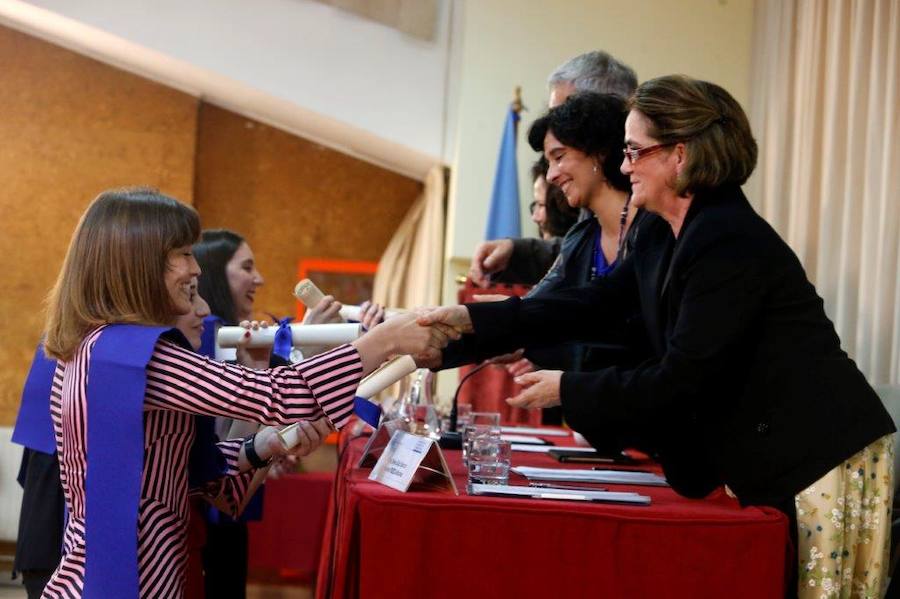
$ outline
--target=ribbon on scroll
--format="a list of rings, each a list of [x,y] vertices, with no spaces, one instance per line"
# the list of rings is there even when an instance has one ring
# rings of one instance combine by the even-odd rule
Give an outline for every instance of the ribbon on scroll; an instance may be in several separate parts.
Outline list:
[[[272,353],[290,362],[291,351],[293,346],[293,336],[290,324],[294,318],[286,317],[278,320],[278,328],[275,334]]]

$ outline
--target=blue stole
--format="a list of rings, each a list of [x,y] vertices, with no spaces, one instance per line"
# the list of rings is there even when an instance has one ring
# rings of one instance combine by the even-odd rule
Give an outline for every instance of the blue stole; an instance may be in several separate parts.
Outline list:
[[[215,355],[217,326],[224,323],[223,319],[214,315],[208,315],[203,322],[203,332],[201,336],[201,345],[198,353],[215,360],[216,354]]]
[[[177,330],[161,327],[117,324],[108,326],[100,335],[93,348],[88,369],[87,402],[87,458],[85,520],[86,563],[83,598],[130,598],[139,596],[137,541],[138,511],[141,491],[144,451],[143,409],[146,386],[146,368],[158,339],[164,332]]]
[[[137,517],[143,468],[143,406],[146,383],[146,365],[161,334],[170,332],[171,340],[187,348],[191,347],[177,329],[133,325],[110,325],[102,332],[93,349],[88,374],[88,420],[87,453],[91,462],[86,479],[86,546],[92,547],[87,558],[83,597],[137,597],[139,593],[137,565]],[[45,357],[41,343],[37,349],[24,389],[12,441],[34,450],[52,454],[57,450],[50,411],[50,398],[56,361]],[[212,416],[195,416],[196,436],[190,452],[189,485],[195,486],[222,476],[226,467],[224,456],[217,450]]]
[[[382,413],[381,406],[362,397],[356,396],[354,399],[354,411],[357,416],[368,424],[375,428],[377,428]]]
[[[19,412],[11,441],[30,449],[51,455],[56,452],[56,441],[50,411],[50,397],[57,361],[46,357],[43,350],[43,342],[37,348],[23,390]]]

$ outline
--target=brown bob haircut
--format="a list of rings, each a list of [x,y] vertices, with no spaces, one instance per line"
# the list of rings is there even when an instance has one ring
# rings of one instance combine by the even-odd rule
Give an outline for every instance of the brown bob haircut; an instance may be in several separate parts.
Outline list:
[[[720,86],[681,75],[670,75],[649,80],[638,87],[629,101],[628,107],[641,113],[650,121],[649,135],[661,144],[684,143],[687,149],[687,166],[675,182],[675,190],[680,196],[731,184],[742,185],[754,170],[757,159],[757,146],[746,115],[736,100]]]
[[[200,223],[196,210],[150,188],[126,188],[104,191],[91,203],[75,229],[60,273],[48,299],[48,312],[44,345],[47,356],[65,361],[72,358],[82,340],[92,329],[107,323],[170,325],[177,316],[164,282],[170,250],[193,244],[200,235]]]

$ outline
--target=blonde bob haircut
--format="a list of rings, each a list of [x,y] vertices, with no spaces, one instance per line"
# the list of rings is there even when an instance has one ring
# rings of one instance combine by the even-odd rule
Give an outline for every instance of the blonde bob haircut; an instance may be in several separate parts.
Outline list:
[[[642,113],[650,122],[649,135],[661,144],[684,143],[687,150],[687,165],[674,183],[675,192],[682,196],[730,184],[743,185],[754,170],[757,159],[757,146],[746,115],[736,100],[720,86],[681,75],[670,75],[649,80],[638,87],[629,101],[628,108]]]
[[[90,204],[74,231],[62,268],[47,301],[48,312],[44,343],[47,356],[65,361],[71,360],[81,342],[92,329],[107,323],[171,325],[177,314],[164,282],[169,251],[192,244],[199,238],[200,224],[196,210],[149,188],[128,188],[104,191]]]

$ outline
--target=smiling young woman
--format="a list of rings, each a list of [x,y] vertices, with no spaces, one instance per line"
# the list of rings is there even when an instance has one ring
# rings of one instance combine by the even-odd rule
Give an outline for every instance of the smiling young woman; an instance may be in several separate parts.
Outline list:
[[[195,433],[194,415],[225,416],[274,426],[326,417],[333,428],[341,428],[352,417],[354,393],[361,377],[394,353],[427,355],[446,344],[447,335],[416,325],[415,315],[393,317],[359,339],[308,360],[277,369],[257,370],[216,362],[195,353],[183,335],[171,328],[178,317],[192,310],[191,282],[200,271],[190,249],[201,231],[197,212],[176,200],[147,188],[105,191],[91,203],[75,231],[61,271],[49,299],[45,346],[48,356],[57,359],[49,405],[68,515],[62,558],[45,591],[48,596],[111,596],[170,597],[183,595],[189,481],[188,456]]]

